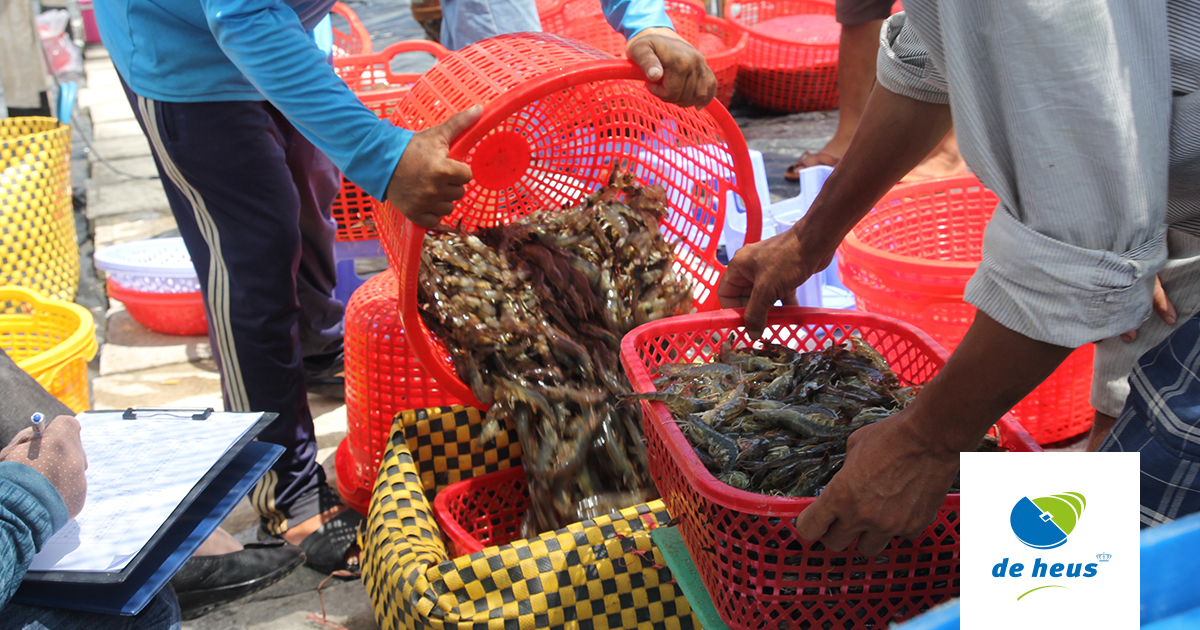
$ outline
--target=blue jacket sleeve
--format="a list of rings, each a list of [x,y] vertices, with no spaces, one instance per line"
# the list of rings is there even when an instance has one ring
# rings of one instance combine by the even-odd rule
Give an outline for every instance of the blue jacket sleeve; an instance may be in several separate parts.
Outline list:
[[[628,39],[647,28],[658,27],[674,28],[670,19],[666,14],[663,0],[601,0],[603,10],[608,23],[617,31],[621,33]]]
[[[281,0],[200,0],[210,28],[224,53],[265,97],[276,107],[353,182],[378,199],[383,199],[390,178],[413,133],[380,119],[360,101],[329,65],[325,55],[307,35],[295,11]]]
[[[34,556],[52,535],[68,522],[68,512],[63,500],[53,485],[42,475],[30,466],[15,462],[0,462],[0,608],[6,605],[20,584]]]

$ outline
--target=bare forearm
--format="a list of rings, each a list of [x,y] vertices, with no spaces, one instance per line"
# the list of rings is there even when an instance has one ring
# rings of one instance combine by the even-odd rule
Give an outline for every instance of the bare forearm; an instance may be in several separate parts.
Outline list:
[[[988,429],[1010,409],[1049,376],[1071,353],[1073,349],[1037,341],[1002,326],[980,310],[973,324],[947,364],[909,406],[906,419],[912,429],[932,442],[932,446],[943,451],[955,453],[974,450]]]
[[[932,151],[947,134],[952,125],[949,106],[923,102],[891,92],[877,84],[872,91],[862,118],[846,153],[825,184],[806,217],[793,227],[805,246],[833,250],[879,198]]]

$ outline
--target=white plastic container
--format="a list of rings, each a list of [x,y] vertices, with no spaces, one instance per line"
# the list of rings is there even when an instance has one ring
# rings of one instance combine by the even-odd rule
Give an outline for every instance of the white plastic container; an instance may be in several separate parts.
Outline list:
[[[200,291],[199,282],[186,247],[180,237],[143,240],[114,245],[95,252],[94,259],[96,267],[106,272],[114,282],[129,290],[148,293],[191,293]]]
[[[735,201],[731,211],[727,211],[725,218],[726,222],[719,244],[725,246],[727,259],[731,260],[735,252],[744,245],[747,223],[744,204]],[[749,150],[750,157],[753,169],[756,192],[763,212],[761,241],[775,234],[773,227],[767,215],[767,209],[772,204],[765,169],[765,165],[762,153],[755,150]]]

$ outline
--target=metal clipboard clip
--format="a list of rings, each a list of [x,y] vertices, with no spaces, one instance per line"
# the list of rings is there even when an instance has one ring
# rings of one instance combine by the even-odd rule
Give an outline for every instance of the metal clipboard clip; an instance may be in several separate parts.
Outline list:
[[[179,418],[189,418],[193,420],[207,420],[214,412],[213,407],[203,408],[177,408],[173,409],[165,408],[138,408],[130,407],[125,410],[122,415],[122,419],[130,420],[160,416],[165,416]]]

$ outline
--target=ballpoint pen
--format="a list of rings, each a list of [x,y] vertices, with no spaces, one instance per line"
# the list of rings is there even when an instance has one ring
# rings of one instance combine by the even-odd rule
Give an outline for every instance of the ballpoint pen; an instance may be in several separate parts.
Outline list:
[[[35,412],[30,416],[30,421],[33,431],[35,437],[43,435],[42,434],[44,422],[44,415],[39,412]]]

